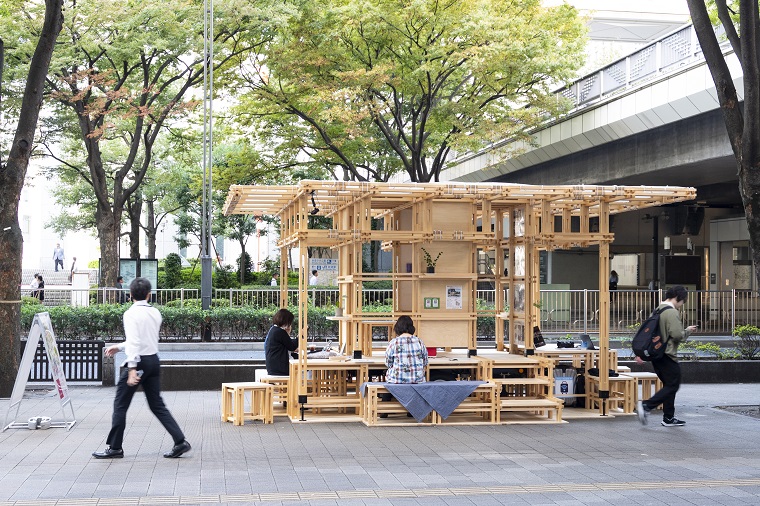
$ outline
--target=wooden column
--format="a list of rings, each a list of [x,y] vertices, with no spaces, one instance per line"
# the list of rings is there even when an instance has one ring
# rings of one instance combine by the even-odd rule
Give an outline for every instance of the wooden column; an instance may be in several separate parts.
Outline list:
[[[599,308],[600,312],[599,321],[599,395],[601,400],[609,397],[609,370],[612,365],[609,360],[609,336],[610,312],[609,275],[610,271],[609,262],[609,241],[605,237],[599,242]],[[599,234],[609,234],[609,203],[601,200],[599,215]],[[604,401],[603,414],[607,414],[608,402]]]

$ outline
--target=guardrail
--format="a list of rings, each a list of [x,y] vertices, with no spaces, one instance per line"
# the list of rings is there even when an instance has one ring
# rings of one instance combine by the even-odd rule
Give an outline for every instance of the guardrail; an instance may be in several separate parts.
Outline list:
[[[703,57],[693,25],[690,24],[661,38],[650,44],[602,68],[579,79],[555,93],[573,101],[575,109],[579,108],[624,90],[637,86],[646,80],[695,61],[703,61]],[[714,28],[720,41],[725,32],[721,24]]]
[[[723,291],[696,291],[691,293],[682,311],[684,325],[699,324],[699,333],[710,335],[730,335],[734,326],[747,324],[760,326],[760,299],[757,292],[741,290]],[[543,331],[553,333],[595,333],[599,331],[599,290],[542,290],[540,302],[540,324]],[[631,335],[631,327],[642,323],[662,298],[663,290],[617,290],[610,293],[610,333]],[[215,289],[212,296],[214,305],[270,307],[280,307],[280,290],[276,287],[253,289]],[[70,288],[45,289],[45,306],[119,303],[121,292],[112,288],[101,288],[86,290],[74,290]],[[153,304],[200,307],[200,290],[181,289],[159,289],[155,291]],[[318,307],[334,307],[338,297],[337,289],[315,287],[308,290],[309,303]],[[363,306],[392,305],[393,289],[368,289],[363,292]],[[496,292],[492,290],[476,290],[477,309],[484,319],[495,306]],[[298,304],[298,289],[288,289],[289,304]],[[505,292],[504,301],[509,301],[509,294]],[[26,289],[22,295],[31,295]]]

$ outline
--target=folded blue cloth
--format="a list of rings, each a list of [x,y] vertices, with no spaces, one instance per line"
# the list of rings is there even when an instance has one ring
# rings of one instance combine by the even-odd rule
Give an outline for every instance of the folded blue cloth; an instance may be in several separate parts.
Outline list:
[[[415,385],[415,391],[445,420],[461,403],[465,399],[480,385],[484,383],[483,381],[437,381],[418,384]]]
[[[376,384],[383,385],[409,412],[419,422],[423,421],[434,409],[443,419],[447,419],[454,409],[480,385],[485,381],[436,381],[416,384],[374,383],[364,383],[361,387],[361,392],[364,396],[367,384]]]

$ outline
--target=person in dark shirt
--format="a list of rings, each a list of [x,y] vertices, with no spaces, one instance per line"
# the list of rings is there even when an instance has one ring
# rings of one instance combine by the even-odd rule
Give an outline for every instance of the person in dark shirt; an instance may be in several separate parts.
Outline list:
[[[265,340],[265,356],[267,373],[271,375],[285,376],[289,376],[289,353],[298,349],[298,340],[290,338],[290,334],[294,318],[293,313],[286,309],[280,309],[275,314],[273,318],[273,324],[268,333]]]

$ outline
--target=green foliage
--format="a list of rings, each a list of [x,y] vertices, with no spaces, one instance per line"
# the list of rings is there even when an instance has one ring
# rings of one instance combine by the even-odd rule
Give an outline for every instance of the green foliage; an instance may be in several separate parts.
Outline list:
[[[200,300],[195,301],[186,301],[185,307],[176,307],[172,304],[156,306],[162,315],[161,339],[173,341],[199,340],[203,323],[208,322],[212,329],[212,338],[216,340],[263,340],[272,323],[272,317],[277,307],[256,307],[252,306],[230,307],[228,301],[214,300],[214,307],[208,311],[200,310]],[[131,305],[120,305],[101,304],[75,308],[63,306],[49,308],[50,317],[56,336],[60,339],[84,339],[123,340],[123,314]],[[329,338],[334,339],[338,331],[337,324],[326,319],[334,314],[332,308],[318,308],[310,306],[308,312],[309,325],[308,339],[313,340]],[[22,328],[29,329],[35,315],[39,308],[34,303],[22,305]],[[290,310],[297,314],[299,308],[291,306]]]
[[[734,339],[734,344],[741,358],[746,359],[756,359],[760,353],[760,328],[750,325],[735,326],[733,333]]]
[[[217,266],[213,273],[212,283],[215,288],[221,289],[240,288],[240,283],[235,277],[231,266]]]
[[[252,282],[254,277],[252,271],[252,264],[250,254],[243,252],[238,258],[236,262],[237,266],[237,272],[238,278],[242,284],[246,284]],[[271,274],[269,277],[271,278]]]
[[[436,264],[442,253],[443,252],[438,252],[438,253],[434,259],[429,252],[423,247],[421,247],[424,256],[424,260],[427,266],[429,267],[433,267],[434,268]]]
[[[566,5],[546,8],[539,0],[512,2],[501,0],[460,0],[456,2],[377,0],[315,0],[296,4],[298,11],[278,24],[279,34],[258,61],[246,61],[240,87],[249,90],[238,111],[278,150],[283,163],[306,153],[314,166],[330,167],[337,179],[386,181],[394,173],[405,171],[412,181],[437,181],[451,151],[466,152],[506,138],[523,137],[529,141],[529,129],[566,106],[551,93],[550,86],[573,78],[584,59],[586,27],[575,9]]]
[[[164,284],[165,282],[164,288],[173,288],[179,286],[182,282],[182,266],[181,257],[175,253],[169,253],[164,260],[164,271],[165,277]]]

